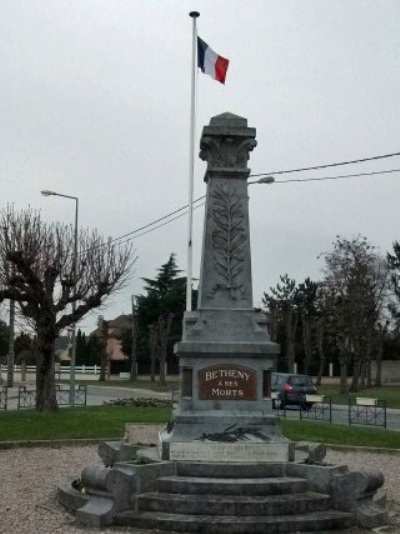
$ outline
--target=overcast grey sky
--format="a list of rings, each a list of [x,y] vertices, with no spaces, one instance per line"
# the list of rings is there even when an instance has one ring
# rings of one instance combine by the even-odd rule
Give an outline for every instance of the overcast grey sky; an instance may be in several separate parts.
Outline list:
[[[197,146],[203,126],[215,115],[227,111],[246,117],[257,130],[258,147],[253,151],[249,164],[254,174],[355,159],[400,151],[400,2],[396,0],[158,0],[2,0],[0,14],[0,141],[1,205],[13,202],[17,208],[38,207],[46,220],[74,221],[74,202],[40,195],[42,188],[80,197],[80,225],[97,228],[102,234],[118,237],[186,204],[188,192],[191,43],[191,10],[199,10],[198,33],[215,51],[231,60],[225,87],[200,73],[198,80]],[[287,273],[298,281],[321,277],[320,253],[329,249],[337,234],[350,238],[361,233],[385,253],[400,236],[399,216],[400,172],[381,176],[318,182],[254,185],[249,189],[254,293],[255,305],[260,304],[263,291],[276,284],[280,274]],[[175,251],[180,269],[186,267],[187,218],[183,218],[135,240],[138,258],[131,286],[111,299],[102,313],[108,318],[130,310],[130,294],[142,292],[142,277],[154,277],[157,269]],[[319,177],[400,168],[399,157],[371,163],[298,174],[282,175],[280,179]],[[203,209],[197,209],[194,218],[194,277],[199,273]],[[196,157],[195,198],[206,193],[203,179],[205,164]],[[82,321],[88,331],[96,323],[96,314]]]

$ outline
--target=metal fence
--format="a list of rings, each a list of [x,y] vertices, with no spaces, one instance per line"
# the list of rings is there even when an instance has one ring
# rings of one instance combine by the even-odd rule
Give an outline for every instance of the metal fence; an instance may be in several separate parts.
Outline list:
[[[386,428],[387,424],[387,407],[386,400],[357,397],[349,399],[348,410],[348,425],[357,425],[380,426]],[[332,423],[332,403],[330,397],[317,395],[307,395],[304,403],[296,407],[296,411],[289,410],[289,413],[294,415],[298,412],[300,420],[305,420],[326,421]],[[273,404],[276,414],[280,417],[288,418],[288,412],[286,405],[282,408],[278,401]]]
[[[272,408],[275,410],[276,415],[286,418],[286,408],[280,401],[280,397],[278,392],[275,391],[271,393]]]
[[[323,395],[306,395],[306,399],[305,406],[300,408],[300,419],[316,420],[320,420],[332,422],[332,407],[331,398]]]
[[[306,395],[304,402],[299,404],[298,411],[300,419],[317,420],[322,420],[332,422],[332,407],[331,398],[323,395]],[[287,416],[287,411],[285,403],[282,408],[282,405],[279,401],[279,395],[274,391],[271,396],[275,412],[278,416],[286,418]]]
[[[18,409],[32,408],[36,406],[37,390],[28,390],[26,386],[19,386],[18,391]],[[69,386],[64,386],[57,384],[56,387],[56,394],[57,404],[60,406],[66,406],[70,404],[70,390]],[[80,384],[75,388],[74,395],[74,406],[86,406],[87,402],[87,386]]]
[[[19,386],[18,391],[18,409],[21,409],[35,407],[36,403],[36,390],[28,390],[26,386]]]
[[[69,386],[64,386],[57,384],[56,387],[56,394],[57,402],[59,406],[68,405],[70,404],[70,390]],[[74,404],[84,406],[87,404],[87,386],[81,384],[75,387],[74,394]]]
[[[382,426],[386,429],[387,421],[387,410],[386,401],[384,400],[368,398],[357,397],[355,398],[350,398],[348,407],[349,411],[348,413],[349,417],[349,425],[356,424],[363,425]]]
[[[0,410],[7,410],[8,391],[9,390],[5,387],[1,387],[3,388],[0,388]]]

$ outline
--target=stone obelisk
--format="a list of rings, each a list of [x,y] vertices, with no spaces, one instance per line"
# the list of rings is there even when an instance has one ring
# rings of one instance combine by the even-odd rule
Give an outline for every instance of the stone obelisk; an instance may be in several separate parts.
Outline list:
[[[280,347],[270,339],[264,314],[255,311],[253,305],[247,179],[251,171],[247,166],[250,153],[256,145],[256,130],[248,127],[246,119],[225,112],[211,119],[209,126],[203,128],[200,157],[208,163],[205,178],[207,189],[199,290],[197,311],[185,313],[182,341],[176,344],[175,350],[180,362],[181,380],[180,399],[168,431],[161,436],[161,455],[163,459],[179,460],[232,461],[276,461],[289,460],[289,443],[279,434],[277,419],[272,413],[270,395],[270,376]]]

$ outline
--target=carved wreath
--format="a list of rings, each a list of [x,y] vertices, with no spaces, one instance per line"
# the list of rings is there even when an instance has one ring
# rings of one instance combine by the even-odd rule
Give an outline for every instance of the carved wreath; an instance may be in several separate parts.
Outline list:
[[[245,296],[245,289],[238,279],[242,270],[244,259],[244,247],[247,237],[244,222],[244,217],[241,200],[233,189],[227,184],[217,186],[213,194],[213,206],[212,215],[214,226],[211,237],[214,256],[214,260],[215,268],[220,278],[220,282],[214,285],[209,296],[212,299],[218,290],[229,290],[231,298],[236,299],[238,292],[243,299]]]
[[[237,427],[237,424],[233,424],[225,429],[223,432],[217,433],[208,433],[210,434],[203,433],[201,437],[196,439],[203,441],[206,440],[210,441],[231,443],[233,442],[249,440],[253,437],[258,438],[263,441],[269,441],[272,439],[264,433],[259,429],[255,428],[247,428]]]

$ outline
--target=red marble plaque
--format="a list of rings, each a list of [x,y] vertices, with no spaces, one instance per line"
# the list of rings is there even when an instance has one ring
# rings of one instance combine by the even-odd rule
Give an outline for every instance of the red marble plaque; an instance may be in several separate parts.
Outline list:
[[[199,400],[257,400],[256,381],[256,372],[252,369],[243,366],[228,364],[219,364],[199,370]]]

